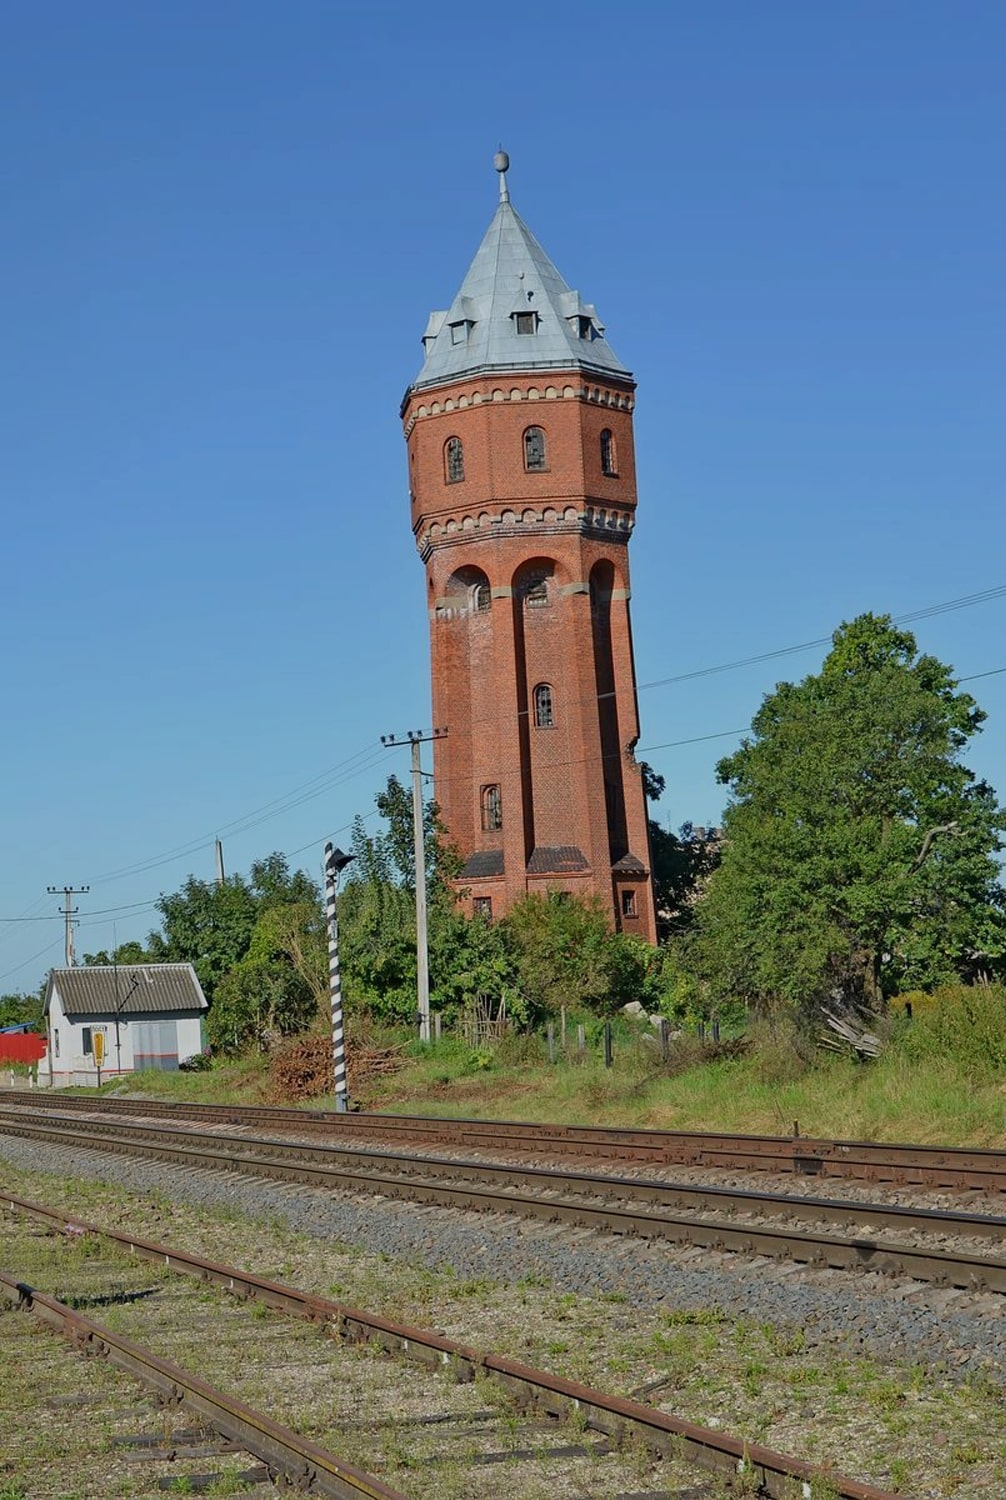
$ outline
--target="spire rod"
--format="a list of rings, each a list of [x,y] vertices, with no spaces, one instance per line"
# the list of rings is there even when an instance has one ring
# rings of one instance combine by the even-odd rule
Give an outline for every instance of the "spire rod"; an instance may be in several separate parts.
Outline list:
[[[494,156],[494,167],[500,175],[500,203],[509,203],[510,199],[506,178],[506,173],[509,168],[510,163],[508,154],[501,147]]]

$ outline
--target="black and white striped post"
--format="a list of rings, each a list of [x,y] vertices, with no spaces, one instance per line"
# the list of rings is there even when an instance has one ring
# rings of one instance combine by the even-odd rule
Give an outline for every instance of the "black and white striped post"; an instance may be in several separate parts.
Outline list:
[[[335,1097],[336,1112],[346,1112],[348,1108],[348,1094],[340,967],[338,946],[337,903],[338,878],[342,870],[355,857],[326,842],[324,852],[324,860],[330,991]]]

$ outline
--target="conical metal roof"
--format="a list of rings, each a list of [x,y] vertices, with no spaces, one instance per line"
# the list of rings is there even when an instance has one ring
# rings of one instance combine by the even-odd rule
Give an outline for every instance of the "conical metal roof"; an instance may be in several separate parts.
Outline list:
[[[497,371],[561,370],[575,368],[631,381],[631,374],[610,348],[594,305],[582,302],[579,293],[569,287],[526,224],[511,206],[502,167],[501,171],[501,201],[450,309],[431,313],[423,339],[427,357],[412,389],[440,385],[468,375]]]

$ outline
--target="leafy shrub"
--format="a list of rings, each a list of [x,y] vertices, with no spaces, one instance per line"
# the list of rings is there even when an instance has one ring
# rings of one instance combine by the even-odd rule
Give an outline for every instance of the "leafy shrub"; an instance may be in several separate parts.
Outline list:
[[[998,984],[946,984],[925,996],[915,991],[892,1002],[892,1011],[897,1021],[897,1046],[909,1060],[948,1059],[973,1072],[998,1072],[1006,1069],[1006,986]],[[905,1017],[905,999],[912,1003],[912,1019]]]
[[[211,1056],[209,1052],[200,1052],[184,1060],[179,1063],[179,1070],[186,1072],[206,1072],[211,1070],[213,1065]]]

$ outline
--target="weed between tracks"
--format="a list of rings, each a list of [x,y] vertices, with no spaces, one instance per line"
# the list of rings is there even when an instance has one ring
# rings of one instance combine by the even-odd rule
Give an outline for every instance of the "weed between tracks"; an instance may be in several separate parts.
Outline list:
[[[534,1274],[515,1288],[498,1286],[489,1275],[468,1279],[406,1266],[231,1213],[221,1216],[146,1194],[142,1202],[112,1187],[27,1177],[4,1168],[10,1191],[72,1206],[77,1214],[188,1248],[404,1321],[441,1329],[450,1337],[552,1369],[562,1375],[645,1400],[693,1421],[721,1429],[925,1500],[987,1500],[1006,1493],[1006,1455],[1000,1386],[976,1380],[962,1383],[948,1370],[898,1366],[816,1343],[803,1329],[733,1320],[720,1307],[637,1309],[618,1292],[599,1299],[557,1293]],[[376,1469],[407,1494],[467,1500],[506,1487],[523,1498],[607,1492],[666,1487],[668,1472],[639,1451],[607,1456],[593,1435],[529,1423],[504,1405],[491,1381],[457,1386],[449,1369],[435,1378],[364,1349],[326,1344],[316,1332],[257,1307],[237,1307],[210,1289],[197,1290],[204,1321],[164,1352],[186,1364],[214,1355],[206,1378],[233,1387],[289,1425],[301,1427],[350,1460]],[[142,1325],[171,1342],[172,1309],[184,1281],[126,1264],[123,1286],[135,1291],[156,1283],[159,1295],[95,1309],[94,1316],[127,1330]],[[88,1295],[104,1253],[85,1237],[67,1246],[57,1291]],[[557,1467],[548,1456],[553,1448],[580,1440],[589,1448],[579,1467]],[[269,1344],[276,1360],[258,1375],[248,1369],[249,1350]],[[52,1253],[38,1234],[20,1231],[24,1258]],[[473,1462],[490,1444],[498,1462],[473,1472]],[[54,1459],[8,1470],[14,1483]],[[71,1362],[70,1385],[83,1390],[81,1366]],[[31,1495],[75,1495],[74,1490],[31,1489]],[[34,1328],[24,1358],[43,1336]],[[19,1320],[6,1313],[1,1336]],[[430,1423],[431,1380],[437,1422]],[[104,1428],[91,1432],[101,1451]]]

